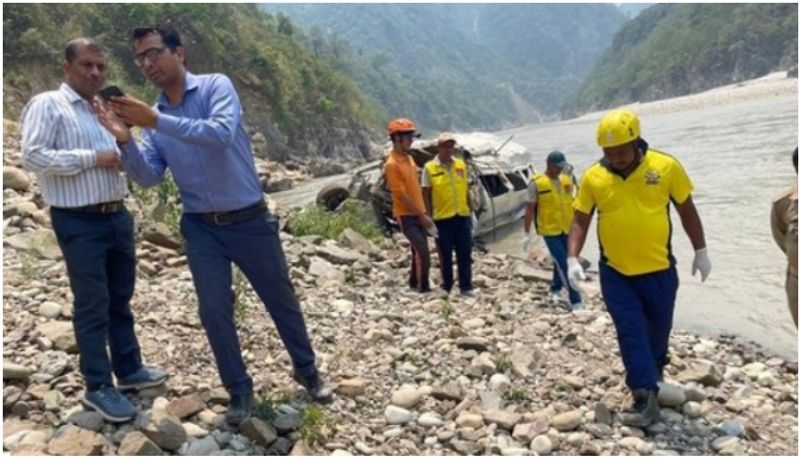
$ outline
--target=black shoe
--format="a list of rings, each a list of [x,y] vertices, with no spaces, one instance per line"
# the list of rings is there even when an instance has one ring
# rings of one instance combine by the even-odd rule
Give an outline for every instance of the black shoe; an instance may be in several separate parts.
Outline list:
[[[305,388],[310,397],[316,402],[324,404],[331,402],[333,398],[333,390],[328,384],[324,382],[318,374],[313,377],[308,381],[295,372],[293,372],[292,376],[295,381]]]
[[[620,414],[620,420],[624,425],[643,428],[661,420],[657,397],[657,391],[652,391],[645,389],[638,389],[633,391],[634,404],[633,413],[624,413]]]
[[[227,413],[226,414],[226,422],[232,425],[238,425],[250,417],[252,413],[253,395],[252,391],[246,394],[238,395],[231,395]]]

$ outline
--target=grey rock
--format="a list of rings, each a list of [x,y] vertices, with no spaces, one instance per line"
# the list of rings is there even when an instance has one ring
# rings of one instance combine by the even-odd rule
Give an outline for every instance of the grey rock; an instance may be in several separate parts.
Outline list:
[[[80,411],[72,414],[67,418],[66,422],[91,431],[99,432],[105,424],[103,417],[99,413],[92,411]]]
[[[711,444],[711,448],[715,451],[719,452],[724,449],[732,447],[739,444],[739,438],[732,436],[723,436],[714,440]]]
[[[669,384],[659,383],[658,400],[659,405],[663,407],[677,407],[682,405],[687,400],[684,391],[679,387]]]
[[[37,229],[39,230],[28,231],[13,235],[4,238],[4,244],[23,252],[34,253],[49,260],[57,260],[61,258],[62,254],[58,245],[54,232],[49,229]]]
[[[271,447],[271,451],[278,455],[285,455],[289,454],[293,447],[293,443],[288,439],[284,437],[278,437]]]
[[[683,383],[690,382],[697,382],[706,386],[717,386],[721,384],[723,380],[723,378],[712,362],[703,360],[697,360],[690,367],[678,374],[677,380]]]
[[[191,442],[189,445],[185,455],[192,456],[206,456],[220,450],[219,446],[212,436],[205,436],[207,437]]]
[[[254,417],[250,417],[239,425],[239,429],[242,435],[259,445],[265,447],[269,447],[277,438],[277,433],[274,428],[258,418]]]
[[[165,223],[155,222],[147,225],[147,227],[143,230],[142,235],[143,239],[158,246],[174,250],[179,249],[182,245],[173,234],[169,227]]]
[[[530,449],[534,452],[539,455],[548,455],[552,452],[553,448],[553,444],[551,440],[548,435],[539,435],[531,441],[530,445]]]
[[[456,340],[456,346],[459,348],[469,350],[474,350],[480,352],[486,352],[489,348],[489,343],[486,339],[479,337],[471,337],[467,336],[465,337],[461,337]]]
[[[551,426],[558,430],[563,432],[573,430],[578,427],[582,421],[583,413],[579,410],[574,410],[554,416],[551,421]]]
[[[27,380],[30,375],[34,372],[33,369],[23,365],[14,363],[4,359],[3,362],[3,380]]]
[[[438,386],[434,387],[430,395],[435,399],[440,400],[461,401],[464,397],[463,388],[462,390],[461,386],[454,382],[449,382],[442,386]]]
[[[602,401],[595,404],[594,414],[595,412],[595,422],[611,426],[613,421],[612,415],[610,411],[606,405]]]
[[[162,449],[173,451],[178,450],[188,437],[186,432],[178,418],[162,410],[154,410],[148,413],[144,413],[137,418],[136,422],[146,436]]]
[[[299,429],[303,425],[303,421],[299,414],[285,414],[279,416],[273,421],[272,426],[276,429],[278,433],[284,435],[291,432]]]
[[[404,424],[410,422],[413,418],[413,413],[407,410],[397,406],[389,405],[385,410],[384,415],[388,424]]]
[[[67,321],[52,321],[42,324],[37,327],[37,331],[41,333],[45,337],[52,341],[57,349],[65,351],[68,353],[77,353],[78,349],[72,323]]]
[[[505,411],[503,410],[492,409],[484,413],[484,419],[487,424],[495,423],[500,428],[511,431],[516,424],[521,420],[522,416],[518,413]]]

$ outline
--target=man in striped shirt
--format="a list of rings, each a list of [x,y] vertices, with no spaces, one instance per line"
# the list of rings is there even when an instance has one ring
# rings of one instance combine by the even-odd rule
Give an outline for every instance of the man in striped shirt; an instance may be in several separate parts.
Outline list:
[[[137,414],[134,405],[113,386],[112,369],[116,377],[119,390],[142,388],[162,384],[168,376],[164,371],[142,366],[140,349],[134,330],[134,320],[130,306],[135,280],[135,254],[132,217],[122,204],[126,191],[126,181],[119,171],[120,161],[114,139],[97,120],[92,105],[98,91],[106,81],[107,55],[103,47],[91,39],[78,37],[67,45],[63,67],[66,79],[59,89],[37,95],[24,108],[22,116],[22,150],[23,166],[36,174],[46,202],[51,205],[51,219],[58,242],[64,256],[74,300],[74,329],[80,353],[80,369],[87,385],[83,403],[96,410],[107,420],[117,422],[129,421]],[[107,345],[112,352],[109,359]]]

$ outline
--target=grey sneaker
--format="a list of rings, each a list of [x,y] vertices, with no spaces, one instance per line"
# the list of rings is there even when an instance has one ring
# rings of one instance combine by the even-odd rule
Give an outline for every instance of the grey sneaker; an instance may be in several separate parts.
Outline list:
[[[571,304],[571,311],[577,311],[585,309],[583,308],[585,307],[583,302],[576,302],[578,303]]]
[[[479,298],[479,293],[474,289],[470,289],[468,290],[460,291],[460,296],[468,298],[472,298],[475,299]]]
[[[310,397],[316,402],[326,404],[332,401],[333,397],[333,390],[328,384],[324,382],[318,374],[309,381],[300,376],[295,372],[293,372],[292,376],[295,381],[305,388]]]
[[[238,425],[251,416],[252,412],[253,396],[253,392],[248,392],[247,394],[239,395],[231,395],[227,413],[226,414],[226,422],[232,425]]]
[[[165,371],[156,368],[144,366],[137,371],[129,376],[118,379],[117,384],[118,389],[122,391],[137,390],[153,387],[163,384],[169,376]]]
[[[644,389],[638,389],[633,391],[634,402],[633,413],[620,413],[620,420],[624,425],[642,428],[648,426],[653,423],[660,421],[660,412],[657,399],[657,392]]]
[[[113,386],[105,385],[96,390],[85,392],[82,402],[86,407],[96,411],[107,421],[120,423],[132,420],[136,415],[136,410],[132,403]]]

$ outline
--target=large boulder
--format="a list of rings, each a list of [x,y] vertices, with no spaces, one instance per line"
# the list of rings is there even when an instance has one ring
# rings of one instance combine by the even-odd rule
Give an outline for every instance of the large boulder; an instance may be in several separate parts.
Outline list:
[[[14,189],[15,191],[24,192],[29,190],[30,186],[30,180],[25,172],[21,169],[9,166],[3,166],[3,189]]]
[[[79,456],[100,455],[107,443],[105,438],[101,434],[71,425],[67,425],[56,432],[53,439],[48,444],[47,452],[52,455],[67,456]]]
[[[187,434],[179,419],[172,415],[162,410],[153,410],[138,417],[136,422],[138,426],[146,436],[162,449],[173,451],[178,450],[187,439]]]
[[[68,321],[50,321],[38,326],[37,330],[44,337],[52,341],[57,349],[71,353],[78,353],[78,347],[73,328],[72,323]]]
[[[4,239],[4,244],[23,252],[34,253],[50,260],[59,260],[62,256],[56,237],[53,231],[48,229],[38,229],[40,230],[28,231],[13,235]]]
[[[163,455],[163,451],[153,442],[142,433],[138,431],[132,431],[124,437],[117,451],[117,456],[154,456]]]

